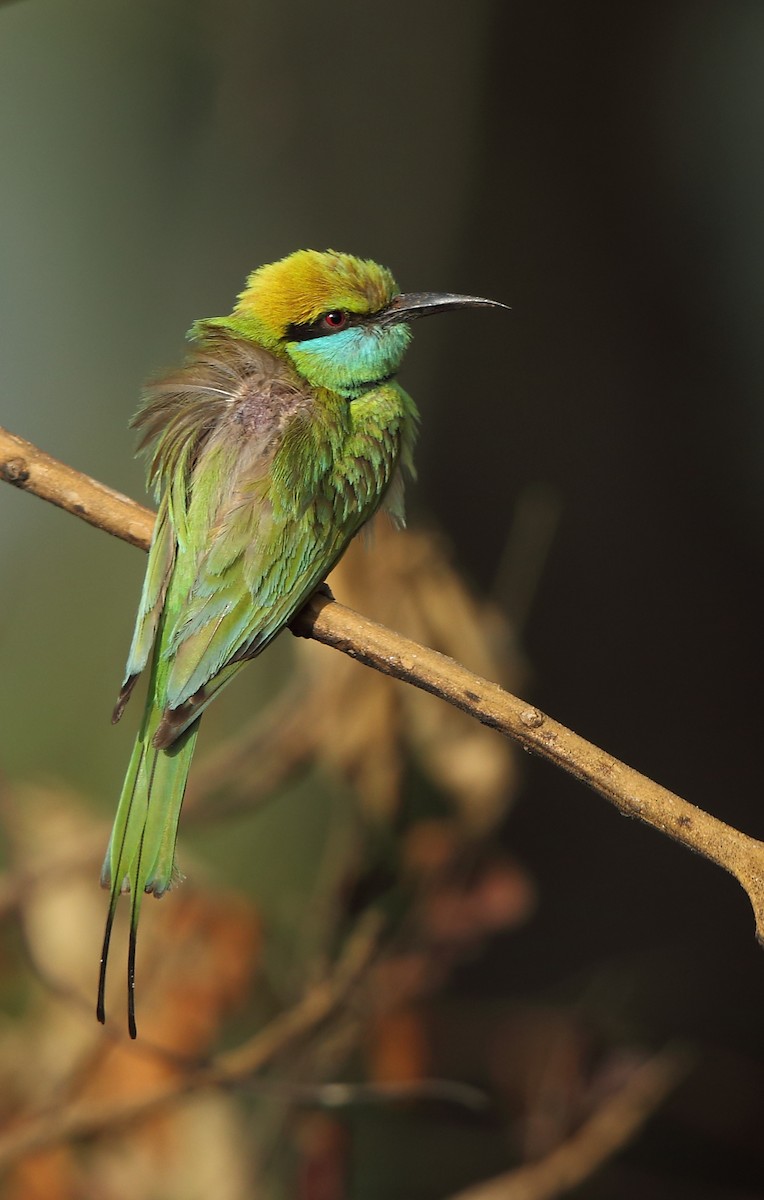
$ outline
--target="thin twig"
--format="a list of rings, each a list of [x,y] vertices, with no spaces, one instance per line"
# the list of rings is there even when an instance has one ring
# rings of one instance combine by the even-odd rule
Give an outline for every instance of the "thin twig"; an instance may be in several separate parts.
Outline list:
[[[292,625],[293,631],[334,647],[358,661],[436,695],[487,725],[517,740],[524,748],[556,764],[616,805],[623,814],[635,817],[711,860],[734,876],[747,893],[754,911],[758,939],[764,943],[764,845],[698,808],[603,751],[545,715],[540,710],[479,677],[452,660],[363,617],[319,592],[312,598]],[[54,503],[94,525],[145,549],[149,546],[153,517],[147,509],[54,459],[0,428],[0,478]]]
[[[468,1188],[449,1200],[551,1200],[566,1193],[587,1179],[610,1158],[628,1144],[686,1073],[690,1062],[684,1053],[668,1047],[636,1070],[626,1084],[610,1098],[570,1137],[540,1161],[529,1164]]]
[[[244,1083],[333,1017],[348,1001],[368,970],[378,950],[383,921],[380,913],[370,912],[358,925],[349,939],[345,950],[331,975],[310,989],[296,1005],[275,1017],[268,1025],[241,1045],[212,1059],[208,1064],[192,1068],[149,1095],[112,1104],[83,1102],[32,1117],[0,1138],[0,1172],[30,1153],[60,1142],[92,1137],[106,1130],[112,1131],[145,1119],[168,1105],[204,1088],[227,1087]]]

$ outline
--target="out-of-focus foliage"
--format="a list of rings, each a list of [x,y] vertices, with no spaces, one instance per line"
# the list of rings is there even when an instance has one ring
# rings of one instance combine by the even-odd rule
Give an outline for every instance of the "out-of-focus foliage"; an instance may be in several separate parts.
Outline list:
[[[301,838],[302,817],[322,795],[346,794],[341,821],[329,816],[309,847],[310,867],[296,889],[305,896],[298,927],[284,918],[295,898],[282,895],[284,883],[261,890],[261,902],[206,884],[198,863],[186,866],[190,877],[148,922],[139,957],[140,1040],[130,1044],[116,1019],[109,1039],[95,1022],[85,982],[92,981],[104,906],[93,904],[93,885],[105,829],[95,834],[75,794],[10,784],[2,808],[12,861],[4,880],[4,917],[15,919],[22,941],[9,966],[5,991],[18,1009],[0,1044],[8,1138],[0,1147],[0,1165],[11,1163],[9,1194],[16,1198],[44,1189],[64,1198],[90,1191],[105,1197],[150,1196],[156,1177],[166,1197],[210,1194],[243,1197],[262,1186],[274,1195],[299,1185],[312,1198],[313,1117],[298,1138],[284,1135],[285,1101],[348,1070],[379,1085],[416,1083],[438,1071],[427,1047],[430,1019],[421,1004],[486,935],[526,919],[533,893],[524,872],[488,842],[515,791],[515,756],[508,745],[432,698],[418,695],[329,651],[303,657],[286,690],[244,731],[201,764],[187,814],[192,826],[217,822],[265,801],[276,810],[282,792],[308,777],[294,808],[295,828],[265,842],[267,853],[289,859]],[[507,628],[495,610],[469,595],[433,536],[401,534],[380,526],[371,557],[362,544],[348,556],[332,582],[379,617],[395,615],[400,630],[456,654],[491,677],[510,677]],[[217,1092],[177,1101],[145,1116],[136,1129],[109,1113],[116,1101],[144,1101],[164,1085],[181,1087],[184,1074],[216,1047],[232,1009],[238,1034],[273,1020],[317,986],[364,914],[375,908],[385,914],[384,933],[358,996],[330,1022],[280,1055],[253,1110]],[[85,1154],[73,1152],[65,1135],[40,1134],[44,1149],[32,1155],[14,1150],[13,1129],[44,1128],[52,1096],[60,1117],[99,1102],[104,1114]],[[109,1011],[119,1010],[124,980],[112,971]],[[333,1170],[345,1179],[350,1168],[338,1148]],[[221,1190],[212,1182],[225,1162]],[[465,774],[461,756],[477,764]]]

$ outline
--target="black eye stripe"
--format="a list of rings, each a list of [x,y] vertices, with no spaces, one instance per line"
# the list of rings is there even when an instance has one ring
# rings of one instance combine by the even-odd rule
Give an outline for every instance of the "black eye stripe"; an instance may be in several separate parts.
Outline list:
[[[335,332],[339,332],[362,323],[367,319],[364,315],[341,310],[343,314],[347,319],[342,325],[335,330],[324,323],[327,316],[340,310],[332,309],[322,314],[312,322],[300,324],[290,324],[285,331],[284,340],[289,341],[304,341],[319,337],[331,336]]]

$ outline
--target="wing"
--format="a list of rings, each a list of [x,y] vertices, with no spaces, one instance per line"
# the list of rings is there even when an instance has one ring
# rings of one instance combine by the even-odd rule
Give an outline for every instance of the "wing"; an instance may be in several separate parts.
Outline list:
[[[413,405],[394,383],[352,404],[326,391],[314,391],[280,360],[263,349],[220,328],[202,326],[203,341],[178,374],[154,386],[137,420],[151,449],[149,480],[161,491],[162,503],[123,694],[126,699],[135,674],[146,664],[152,640],[157,641],[152,696],[164,715],[153,744],[167,747],[191,724],[245,660],[260,652],[301,607],[385,497],[399,459],[408,466]]]
[[[272,454],[261,455],[257,462],[229,468],[235,484],[210,533],[208,548],[198,559],[195,577],[174,620],[166,627],[160,652],[166,711],[155,745],[169,745],[203,709],[244,660],[257,655],[289,621],[331,569],[357,531],[378,507],[390,478],[397,453],[397,437],[390,435],[385,467],[380,466],[375,455],[358,454],[348,425],[347,402],[339,402],[334,413],[318,412],[322,400],[314,397],[312,405],[293,412]],[[203,476],[217,449],[211,444],[198,471]],[[190,512],[200,491],[197,477]]]
[[[208,513],[208,478],[225,477],[230,488],[209,529],[208,544],[196,560],[194,577],[177,606],[170,595],[167,606],[173,614],[165,626],[159,655],[165,713],[153,744],[168,747],[199,714],[245,661],[259,653],[297,612],[340,557],[354,535],[384,501],[399,461],[408,466],[415,410],[410,399],[393,383],[369,398],[352,403],[319,389],[291,408],[273,438],[252,459],[232,435],[232,429],[222,426],[204,449],[193,482],[188,525],[204,524],[193,517],[197,503]],[[258,396],[257,413],[262,423],[262,401]],[[399,495],[392,506],[400,513]]]
[[[175,560],[175,541],[168,511],[168,499],[165,495],[162,500],[157,514],[136,622],[122,685],[112,716],[113,724],[120,719],[137,679],[147,664],[160,619],[165,596]]]
[[[265,465],[272,456],[271,441],[287,414],[306,399],[295,386],[295,378],[266,351],[215,326],[200,325],[198,331],[199,341],[180,370],[149,385],[132,425],[142,432],[138,450],[148,452],[148,481],[160,502],[125,677],[112,719],[119,719],[137,678],[147,664],[153,643],[166,620],[169,597],[175,596],[176,605],[196,575],[196,564],[213,534],[211,529],[228,500],[235,461],[215,479],[214,469],[202,479],[197,503],[192,505],[197,470],[207,447],[223,429],[230,427],[234,435],[226,439],[235,459],[256,477],[258,459]],[[245,442],[245,452],[237,455],[238,443]]]

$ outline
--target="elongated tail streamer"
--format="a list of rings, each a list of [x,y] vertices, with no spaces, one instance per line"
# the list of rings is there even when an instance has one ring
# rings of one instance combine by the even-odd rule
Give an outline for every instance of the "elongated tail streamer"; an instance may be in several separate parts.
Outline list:
[[[102,885],[111,889],[101,957],[97,1005],[97,1020],[105,1022],[105,990],[108,959],[119,894],[130,891],[131,906],[127,974],[127,999],[129,1034],[136,1038],[135,1001],[135,971],[138,925],[144,892],[153,892],[158,899],[171,887],[175,872],[174,853],[177,828],[199,724],[198,720],[168,749],[157,749],[150,743],[159,721],[158,714],[149,707],[132,755],[102,873]]]

